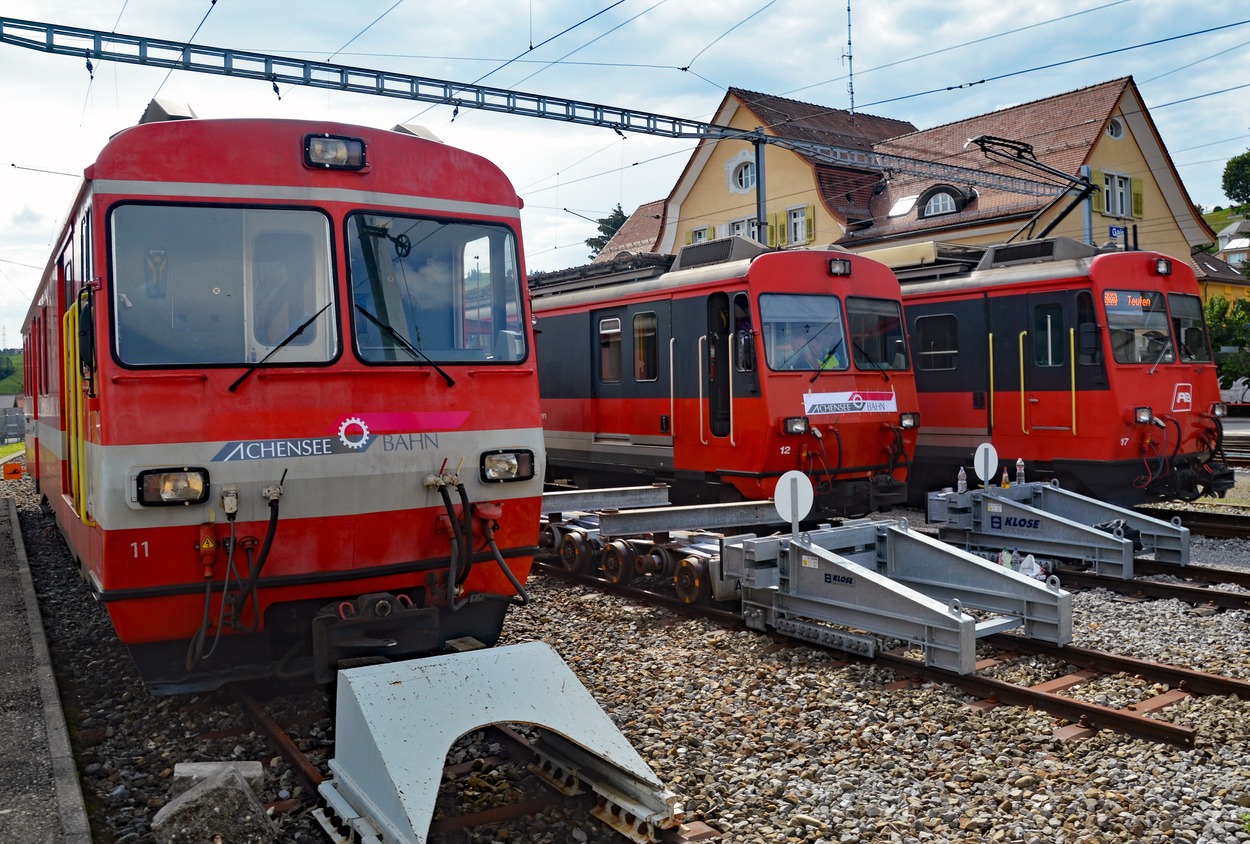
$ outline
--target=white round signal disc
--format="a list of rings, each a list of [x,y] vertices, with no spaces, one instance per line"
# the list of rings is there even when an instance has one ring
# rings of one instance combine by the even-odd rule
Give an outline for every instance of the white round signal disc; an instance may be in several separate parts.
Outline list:
[[[809,514],[814,502],[814,491],[810,480],[806,474],[797,470],[791,470],[782,475],[778,481],[774,495],[774,504],[780,518],[789,523],[801,521]]]
[[[986,442],[981,444],[976,450],[974,457],[974,469],[977,476],[984,484],[988,484],[993,478],[998,466],[999,458],[995,447],[990,443]]]

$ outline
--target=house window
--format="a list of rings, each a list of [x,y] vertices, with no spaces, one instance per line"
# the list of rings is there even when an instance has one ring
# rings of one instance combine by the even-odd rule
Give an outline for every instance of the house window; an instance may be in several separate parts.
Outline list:
[[[927,217],[955,213],[958,209],[954,198],[951,194],[944,192],[940,192],[932,195],[927,201],[923,210],[922,216]]]
[[[752,217],[731,221],[728,225],[728,232],[729,236],[738,236],[747,237],[758,240],[758,220]]]
[[[792,208],[787,211],[787,238],[789,243],[800,244],[808,242],[814,239],[812,220],[809,216],[809,207]]]
[[[1106,135],[1110,138],[1117,140],[1122,139],[1125,135],[1125,129],[1123,123],[1117,118],[1112,118],[1109,122],[1106,129]]]
[[[919,195],[911,195],[903,197],[896,201],[889,211],[887,216],[892,218],[907,215],[914,207]]]
[[[957,321],[955,316],[947,314],[924,317],[919,317],[916,322],[917,364],[919,370],[950,370],[957,369],[958,349]]]
[[[738,164],[732,172],[732,184],[738,191],[743,192],[753,189],[756,181],[756,170],[754,162],[749,161]]]
[[[1132,216],[1131,212],[1132,208],[1131,202],[1132,198],[1131,179],[1127,176],[1106,172],[1104,176],[1104,205],[1105,213],[1112,216],[1125,217]]]

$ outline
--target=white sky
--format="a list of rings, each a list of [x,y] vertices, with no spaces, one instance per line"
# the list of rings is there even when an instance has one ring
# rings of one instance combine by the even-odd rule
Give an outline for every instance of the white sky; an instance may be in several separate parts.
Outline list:
[[[1250,149],[1250,3],[1186,0],[851,0],[851,63],[847,63],[848,3],[831,0],[216,0],[0,0],[0,16],[401,72],[707,120],[730,85],[844,109],[851,106],[848,71],[853,68],[854,110],[909,121],[922,129],[1127,75],[1133,75],[1193,200],[1208,209],[1228,203],[1219,186],[1226,159]],[[599,234],[594,222],[619,202],[627,214],[643,202],[666,197],[694,144],[520,117],[439,106],[308,88],[284,87],[279,100],[268,83],[96,61],[92,80],[83,60],[0,44],[0,116],[5,130],[0,148],[0,342],[18,347],[22,320],[80,175],[110,134],[135,123],[154,94],[188,102],[200,117],[266,116],[340,120],[385,128],[404,121],[424,124],[448,143],[482,154],[503,167],[526,202],[522,222],[529,271],[558,269],[586,262],[585,239]],[[1218,27],[1227,28],[1136,49],[1124,49]]]

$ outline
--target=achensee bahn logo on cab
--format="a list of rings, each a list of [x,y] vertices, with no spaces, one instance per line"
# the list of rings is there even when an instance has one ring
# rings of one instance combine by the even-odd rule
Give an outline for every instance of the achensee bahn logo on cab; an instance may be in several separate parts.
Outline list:
[[[893,412],[897,410],[896,396],[892,391],[856,391],[832,393],[804,393],[805,414],[809,416],[827,414]]]

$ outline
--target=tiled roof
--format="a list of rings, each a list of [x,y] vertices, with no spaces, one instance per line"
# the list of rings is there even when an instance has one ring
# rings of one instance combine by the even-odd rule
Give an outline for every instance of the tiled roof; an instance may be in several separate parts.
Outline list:
[[[762,127],[778,137],[788,137],[817,143],[867,149],[876,141],[915,131],[916,127],[911,122],[847,111],[732,87],[728,89],[728,95],[736,98],[760,118]]]
[[[878,152],[1043,181],[1058,180],[1012,166],[1007,162],[985,156],[977,146],[966,145],[968,140],[985,134],[1030,144],[1037,160],[1063,172],[1076,174],[1087,159],[1116,105],[1132,81],[1126,77],[885,140],[873,145]],[[917,221],[915,213],[891,221],[886,214],[903,197],[920,194],[937,182],[931,177],[891,176],[887,188],[872,199],[873,226],[845,237],[843,243],[862,243],[930,228],[940,228],[955,221],[937,217]],[[1039,210],[1050,198],[1036,197],[986,188],[977,188],[977,198],[958,217],[960,223]]]
[[[1219,281],[1246,284],[1250,284],[1250,280],[1235,268],[1216,256],[1196,249],[1191,256],[1191,262],[1195,268],[1197,276],[1200,281]]]
[[[661,230],[665,208],[665,200],[656,200],[639,206],[590,263],[602,263],[610,261],[622,252],[641,253],[649,253],[654,249]]]

